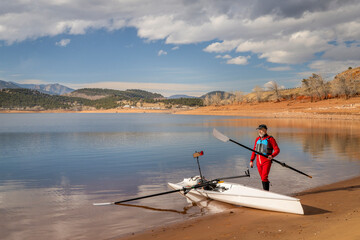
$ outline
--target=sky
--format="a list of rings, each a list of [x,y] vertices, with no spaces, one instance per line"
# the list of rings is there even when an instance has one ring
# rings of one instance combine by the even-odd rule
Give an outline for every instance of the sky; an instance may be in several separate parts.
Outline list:
[[[162,0],[0,0],[0,80],[40,84],[58,83],[75,89],[87,87],[107,88],[123,90],[128,89],[141,89],[159,93],[167,96],[178,94],[198,96],[214,90],[251,92],[255,86],[263,86],[271,80],[286,88],[296,87],[300,85],[302,79],[310,76],[314,73],[320,74],[326,79],[331,80],[334,76],[350,67],[360,67],[360,0],[354,0]]]

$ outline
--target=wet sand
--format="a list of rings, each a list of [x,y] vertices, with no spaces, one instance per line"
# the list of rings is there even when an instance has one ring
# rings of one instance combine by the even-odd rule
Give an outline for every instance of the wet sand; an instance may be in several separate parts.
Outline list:
[[[300,198],[304,209],[305,215],[299,215],[273,212],[233,206],[234,207],[222,213],[206,216],[167,226],[160,227],[156,229],[151,229],[141,233],[136,233],[119,239],[122,240],[135,240],[152,239],[167,240],[171,239],[178,240],[188,239],[197,240],[250,239],[254,240],[267,239],[302,239],[353,240],[360,239],[360,176],[352,179],[316,188],[297,194],[296,197]]]

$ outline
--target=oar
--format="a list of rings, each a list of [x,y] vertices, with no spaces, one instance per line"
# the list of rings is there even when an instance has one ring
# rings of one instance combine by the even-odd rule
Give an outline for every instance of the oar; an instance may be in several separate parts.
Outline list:
[[[244,148],[256,153],[257,154],[261,155],[265,157],[267,157],[266,155],[250,148],[240,143],[233,140],[221,133],[217,130],[214,127],[213,131],[213,134],[216,138],[220,140],[220,141],[227,142],[229,141],[241,146]],[[288,165],[283,162],[281,162],[275,159],[272,159],[272,161],[277,163],[284,167],[288,168],[294,171],[304,175],[310,178],[312,178],[313,177],[309,175],[292,167]]]
[[[101,206],[117,204],[123,203],[131,201],[158,196],[172,193],[179,192],[183,191],[186,195],[190,190],[207,186],[211,184],[216,184],[220,182],[221,180],[225,179],[229,179],[246,177],[250,177],[248,170],[247,170],[244,175],[229,177],[225,177],[219,178],[204,182],[200,184],[195,185],[190,187],[184,187],[180,189],[169,191],[159,193],[140,197],[123,200],[114,202],[98,203],[93,203],[93,205],[97,206]]]
[[[163,192],[155,194],[149,195],[144,196],[130,199],[115,202],[99,203],[93,203],[93,205],[97,206],[101,206],[108,205],[124,203],[126,202],[133,201],[141,199],[153,197],[163,195],[178,192],[187,190],[184,188],[176,190],[175,190]]]

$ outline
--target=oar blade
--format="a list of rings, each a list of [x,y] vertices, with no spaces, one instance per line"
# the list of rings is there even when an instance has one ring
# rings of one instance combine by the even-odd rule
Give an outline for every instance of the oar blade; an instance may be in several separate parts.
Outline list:
[[[213,132],[214,137],[215,137],[221,141],[226,142],[228,142],[230,139],[226,136],[224,135],[216,129],[214,127]]]
[[[113,202],[108,202],[106,203],[93,203],[94,206],[101,206],[112,205],[115,203]]]

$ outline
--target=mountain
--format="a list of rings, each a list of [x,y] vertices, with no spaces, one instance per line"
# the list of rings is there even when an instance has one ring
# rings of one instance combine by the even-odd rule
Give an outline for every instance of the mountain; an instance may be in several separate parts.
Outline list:
[[[112,97],[96,100],[90,100],[82,98],[70,97],[59,95],[52,95],[40,92],[36,90],[22,88],[16,89],[0,89],[0,109],[34,110],[61,109],[79,110],[87,108],[106,109],[115,108],[119,106],[116,100]]]
[[[185,95],[173,95],[167,98],[168,99],[173,99],[188,98],[199,98],[197,97]]]
[[[92,96],[104,96],[104,94],[112,94],[101,98],[93,99],[79,97],[60,95],[52,95],[40,92],[36,90],[22,88],[12,89],[8,88],[6,89],[0,89],[0,109],[5,109],[9,110],[13,109],[20,110],[33,110],[40,111],[50,109],[66,109],[74,111],[90,109],[105,109],[118,108],[130,101],[134,105],[139,102],[143,104],[148,103],[152,104],[157,103],[161,103],[171,108],[173,104],[178,107],[183,105],[190,106],[203,106],[203,99],[197,98],[165,99],[159,94],[149,92],[141,90],[130,90],[122,91],[107,89],[81,89],[76,92],[91,94],[96,94]],[[95,95],[97,94],[103,94],[101,95]],[[130,98],[129,96],[135,96]],[[89,95],[84,95],[89,97]]]
[[[57,84],[39,84],[41,85],[35,84],[16,84],[19,86],[23,88],[25,88],[39,91],[40,92],[52,95],[61,95],[69,93],[75,90],[70,88],[56,83]]]
[[[152,93],[147,91],[136,89],[129,89],[125,91],[111,89],[89,88],[85,88],[83,89],[79,89],[67,94],[64,95],[72,97],[78,97],[87,99],[94,100],[110,97],[114,97],[119,100],[140,99],[146,99],[163,98],[162,94]]]
[[[228,96],[232,96],[233,94],[222,91],[214,91],[207,93],[201,96],[200,98],[204,99],[207,97],[205,96],[211,97],[215,95],[219,95],[221,99],[224,99],[226,93],[230,95]]]
[[[29,89],[36,90],[40,92],[52,95],[60,95],[72,92],[74,89],[69,88],[65,86],[58,84],[39,84],[41,85],[35,84],[21,84],[14,82],[9,82],[0,80],[0,89],[9,88],[15,89],[18,88],[24,88]]]
[[[27,109],[34,110],[57,109],[67,109],[71,107],[76,100],[73,100],[62,96],[56,95],[51,95],[39,92],[39,91],[23,88],[19,88],[15,89],[0,89],[0,108],[7,109]]]
[[[8,88],[17,89],[15,88],[20,88],[19,86],[14,83],[1,80],[0,81],[0,89]]]

